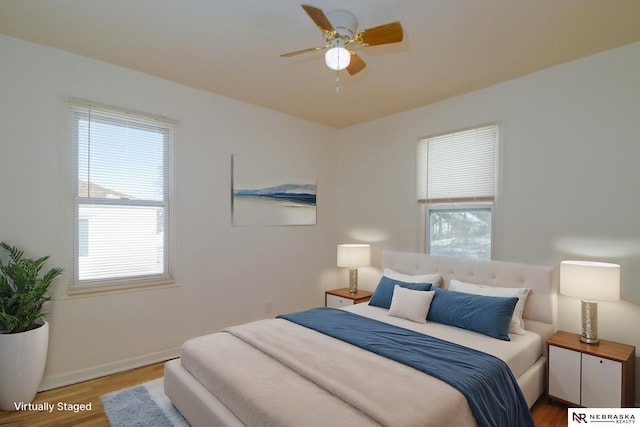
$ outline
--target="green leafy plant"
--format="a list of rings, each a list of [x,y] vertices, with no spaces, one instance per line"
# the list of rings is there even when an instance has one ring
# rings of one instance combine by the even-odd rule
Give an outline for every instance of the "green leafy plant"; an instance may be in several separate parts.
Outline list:
[[[49,287],[55,278],[62,274],[63,268],[52,268],[41,275],[41,272],[49,258],[48,256],[35,259],[25,258],[23,251],[14,246],[10,246],[4,242],[0,242],[0,248],[8,254],[8,261],[4,262],[0,259],[0,333],[17,333],[27,331],[38,326],[36,321],[44,318],[46,314],[43,308],[44,304],[52,298],[47,293]]]

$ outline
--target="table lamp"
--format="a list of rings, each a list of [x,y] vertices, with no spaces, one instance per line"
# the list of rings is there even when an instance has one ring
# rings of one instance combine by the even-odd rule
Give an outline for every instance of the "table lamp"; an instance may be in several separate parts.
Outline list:
[[[358,289],[358,272],[357,268],[370,265],[370,244],[339,244],[337,247],[337,267],[349,267],[349,293],[357,293]]]
[[[620,299],[620,265],[600,262],[567,260],[561,262],[560,271],[560,292],[568,296],[581,299],[582,331],[580,341],[589,344],[595,344],[599,343],[597,327],[597,301],[616,301]]]

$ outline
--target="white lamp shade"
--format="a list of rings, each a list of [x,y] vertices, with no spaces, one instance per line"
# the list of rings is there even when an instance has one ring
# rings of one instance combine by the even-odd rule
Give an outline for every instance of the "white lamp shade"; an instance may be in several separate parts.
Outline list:
[[[620,265],[608,263],[587,261],[570,261],[561,261],[560,272],[560,292],[565,295],[576,298],[589,301],[616,301],[620,299]]]
[[[325,62],[328,67],[334,70],[341,70],[346,68],[350,63],[351,54],[344,46],[344,40],[339,38],[332,41],[332,47],[326,51],[325,56]]]
[[[370,244],[341,244],[337,246],[337,267],[345,267],[356,268],[370,265]]]

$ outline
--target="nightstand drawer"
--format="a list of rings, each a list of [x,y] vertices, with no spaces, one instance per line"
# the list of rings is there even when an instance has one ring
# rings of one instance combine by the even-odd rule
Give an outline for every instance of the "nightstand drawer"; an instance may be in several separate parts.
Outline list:
[[[622,377],[622,363],[615,361],[591,355],[582,354],[582,382],[581,386],[582,406],[588,407],[609,408],[620,407],[621,403]]]
[[[326,297],[326,306],[328,307],[337,308],[349,306],[354,305],[354,300],[333,295],[327,294]]]
[[[574,351],[550,345],[548,351],[549,366],[548,377],[548,392],[549,396],[557,398],[574,405],[579,405],[581,400],[580,390],[581,380],[581,352]]]

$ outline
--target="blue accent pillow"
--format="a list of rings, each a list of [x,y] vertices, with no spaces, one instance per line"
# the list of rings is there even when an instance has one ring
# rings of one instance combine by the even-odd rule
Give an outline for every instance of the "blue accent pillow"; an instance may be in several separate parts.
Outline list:
[[[368,304],[371,305],[389,309],[391,304],[395,285],[396,285],[413,290],[424,291],[430,291],[432,285],[429,283],[407,283],[391,279],[385,276],[382,276]]]
[[[508,334],[513,311],[518,301],[518,297],[498,297],[468,294],[463,292],[451,291],[434,287],[435,294],[427,316],[427,320],[458,327],[477,332],[506,341],[511,341]]]

